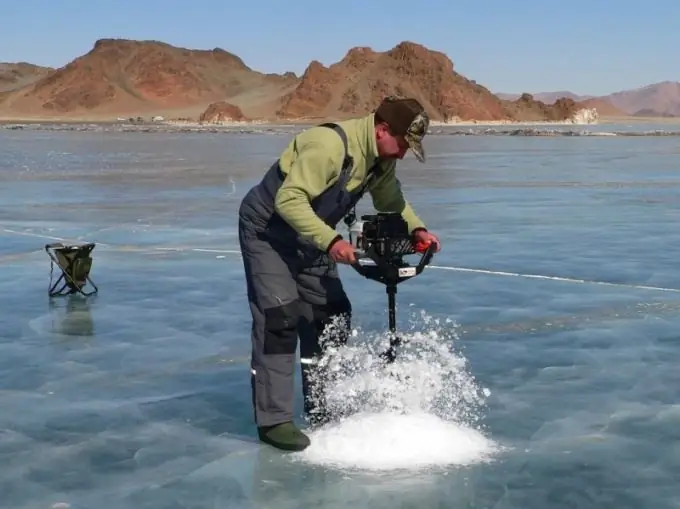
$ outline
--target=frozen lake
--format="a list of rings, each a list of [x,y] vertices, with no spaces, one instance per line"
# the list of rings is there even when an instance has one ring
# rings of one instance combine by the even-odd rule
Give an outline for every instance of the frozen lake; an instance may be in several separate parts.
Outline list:
[[[672,508],[680,504],[680,289],[678,250],[680,243],[679,137],[634,137],[432,136],[425,141],[430,160],[422,166],[410,155],[398,168],[406,194],[427,226],[442,237],[443,250],[421,276],[398,286],[398,326],[411,341],[410,360],[397,368],[412,375],[404,386],[372,374],[361,366],[387,326],[385,288],[343,267],[343,281],[353,304],[356,335],[341,359],[349,370],[332,390],[338,408],[355,412],[348,420],[312,434],[312,447],[300,454],[286,454],[256,443],[249,396],[249,317],[236,231],[238,202],[288,142],[290,134],[82,132],[0,129],[0,494],[7,509],[278,508],[497,508]],[[59,240],[96,243],[91,277],[100,289],[96,296],[49,299],[50,262],[43,245]],[[363,200],[360,212],[370,212],[370,199]],[[297,371],[297,405],[302,408]]]

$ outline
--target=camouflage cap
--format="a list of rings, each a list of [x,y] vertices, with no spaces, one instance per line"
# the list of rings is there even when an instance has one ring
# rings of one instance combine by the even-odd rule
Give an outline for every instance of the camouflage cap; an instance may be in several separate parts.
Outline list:
[[[422,141],[429,128],[429,117],[423,107],[416,99],[410,98],[404,98],[393,96],[389,96],[384,99],[375,111],[375,115],[381,120],[386,122],[393,134],[404,136],[410,148],[420,162],[425,162],[426,157],[422,143]]]

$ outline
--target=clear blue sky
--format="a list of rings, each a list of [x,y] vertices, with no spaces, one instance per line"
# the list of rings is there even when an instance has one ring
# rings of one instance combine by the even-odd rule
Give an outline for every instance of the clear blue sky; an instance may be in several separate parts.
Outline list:
[[[299,75],[313,58],[327,65],[341,59],[351,46],[369,46],[376,50],[387,50],[402,40],[411,40],[448,54],[459,72],[497,92],[530,92],[568,90],[578,93],[598,95],[666,80],[680,81],[680,1],[656,0],[650,2],[602,0],[560,2],[547,0],[489,1],[475,0],[362,0],[327,1],[297,0],[193,0],[82,1],[66,0],[4,1],[0,34],[0,61],[23,61],[57,67],[90,50],[96,38],[154,39],[193,49],[223,48],[240,56],[252,68],[269,73],[290,70]]]

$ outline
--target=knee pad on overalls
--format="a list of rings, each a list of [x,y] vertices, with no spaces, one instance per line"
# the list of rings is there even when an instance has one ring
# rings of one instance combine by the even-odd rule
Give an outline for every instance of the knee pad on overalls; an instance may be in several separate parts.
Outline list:
[[[297,326],[300,314],[299,300],[294,301],[280,306],[265,309],[264,312],[265,321],[264,328],[265,329],[263,351],[264,355],[295,355],[297,347]]]

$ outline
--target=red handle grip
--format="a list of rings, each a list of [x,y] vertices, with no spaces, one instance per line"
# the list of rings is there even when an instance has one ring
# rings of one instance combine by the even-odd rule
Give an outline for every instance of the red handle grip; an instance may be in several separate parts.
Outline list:
[[[414,245],[414,247],[415,251],[419,253],[423,253],[427,250],[431,243],[432,242],[417,241]]]

